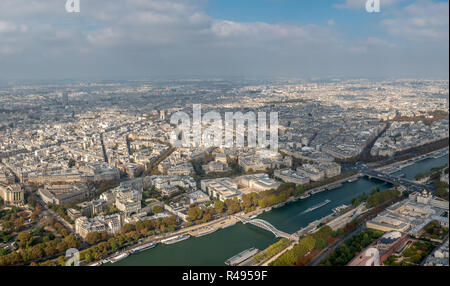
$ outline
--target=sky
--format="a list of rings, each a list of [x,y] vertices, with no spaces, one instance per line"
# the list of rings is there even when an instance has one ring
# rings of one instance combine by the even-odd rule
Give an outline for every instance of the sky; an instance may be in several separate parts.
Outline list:
[[[440,0],[380,0],[380,13],[368,13],[365,9],[365,0],[107,0],[80,0],[80,13],[68,13],[65,9],[66,0],[0,0],[0,80],[21,79],[150,79],[230,77],[263,78],[293,77],[300,78],[429,78],[449,79],[449,2]]]

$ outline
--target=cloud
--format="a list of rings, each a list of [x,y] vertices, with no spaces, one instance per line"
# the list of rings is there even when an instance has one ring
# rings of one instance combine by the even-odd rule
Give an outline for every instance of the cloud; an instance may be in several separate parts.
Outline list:
[[[22,33],[28,31],[28,27],[25,25],[17,25],[13,23],[4,21],[0,21],[0,33]]]
[[[380,38],[374,37],[369,37],[363,42],[367,45],[383,47],[393,48],[397,46],[396,44],[389,42]]]
[[[381,21],[381,25],[386,28],[391,35],[414,40],[425,40],[423,39],[441,41],[446,40],[448,43],[449,27],[449,2],[435,2],[426,0],[422,0],[407,6],[398,13],[395,18],[388,18]]]
[[[290,41],[316,42],[319,41],[329,41],[331,34],[327,28],[314,25],[296,26],[280,24],[270,24],[258,22],[254,23],[241,23],[225,20],[213,22],[210,29],[214,35],[220,38],[237,38],[254,39],[258,41],[272,41],[278,39],[278,40],[282,39]]]
[[[365,39],[357,42],[356,43],[349,46],[349,50],[353,53],[358,54],[364,54],[368,55],[373,54],[371,51],[375,50],[379,51],[384,50],[384,52],[390,51],[392,52],[394,48],[399,48],[396,44],[386,41],[380,38],[374,37],[369,37]]]

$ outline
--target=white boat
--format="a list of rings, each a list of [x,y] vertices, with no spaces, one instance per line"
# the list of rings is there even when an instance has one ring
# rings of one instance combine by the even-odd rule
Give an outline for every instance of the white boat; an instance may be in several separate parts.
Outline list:
[[[300,199],[305,199],[309,197],[310,196],[309,192],[308,194],[305,194],[300,197]]]
[[[260,251],[256,248],[252,247],[243,251],[228,259],[225,263],[227,265],[231,266],[235,266],[250,258],[258,253]]]
[[[218,229],[213,228],[209,228],[207,229],[202,231],[196,234],[198,235],[195,236],[199,237],[207,235],[215,232]]]
[[[344,204],[342,205],[341,205],[337,207],[333,208],[332,212],[333,210],[333,212],[338,214],[343,210],[347,209],[349,206]]]
[[[146,244],[135,248],[131,250],[131,253],[134,254],[147,250],[156,246],[158,244],[154,243],[148,243],[150,244]]]
[[[122,253],[116,256],[109,259],[110,262],[113,263],[117,262],[129,256],[130,255],[126,252]]]
[[[314,206],[309,208],[303,212],[301,213],[307,213],[313,211],[326,205],[332,201],[328,199],[323,202]]]
[[[190,238],[190,235],[182,235],[184,236],[179,235],[177,236],[176,236],[162,240],[161,239],[161,243],[167,244],[171,244],[179,242],[187,239]]]

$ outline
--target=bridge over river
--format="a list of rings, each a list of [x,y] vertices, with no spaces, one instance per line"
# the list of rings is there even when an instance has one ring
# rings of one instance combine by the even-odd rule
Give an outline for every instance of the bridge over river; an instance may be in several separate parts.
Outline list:
[[[240,216],[235,215],[233,216],[244,224],[250,223],[251,224],[264,229],[271,232],[272,233],[277,237],[281,237],[289,239],[296,239],[296,237],[283,231],[279,230],[267,221],[260,219],[250,219]]]
[[[402,185],[411,190],[417,192],[421,192],[426,189],[430,189],[432,187],[422,184],[391,174],[381,172],[369,167],[365,164],[358,164],[354,167],[358,172],[370,178],[374,178],[383,181],[393,184],[397,184]]]

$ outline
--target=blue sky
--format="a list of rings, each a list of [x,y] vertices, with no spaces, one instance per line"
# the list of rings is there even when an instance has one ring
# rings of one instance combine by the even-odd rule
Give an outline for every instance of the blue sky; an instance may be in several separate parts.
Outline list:
[[[274,24],[279,23],[298,24],[303,25],[308,24],[323,25],[327,25],[329,20],[333,20],[340,33],[350,38],[354,38],[372,33],[388,38],[389,36],[383,29],[379,27],[379,21],[395,13],[399,10],[417,1],[402,0],[398,1],[388,1],[388,5],[383,5],[383,0],[380,3],[382,12],[369,14],[363,9],[349,9],[337,8],[335,5],[344,4],[346,0],[317,0],[313,1],[303,0],[209,0],[207,6],[206,11],[210,16],[220,19],[225,19],[240,22],[265,22]],[[439,0],[434,2],[449,3],[445,0]]]
[[[438,0],[380,0],[382,12],[369,14],[364,9],[365,0],[113,0],[81,0],[81,13],[69,14],[64,10],[64,0],[0,0],[0,78],[46,77],[79,78],[83,77],[126,78],[227,76],[272,77],[431,77],[448,78],[449,26],[448,1]]]

